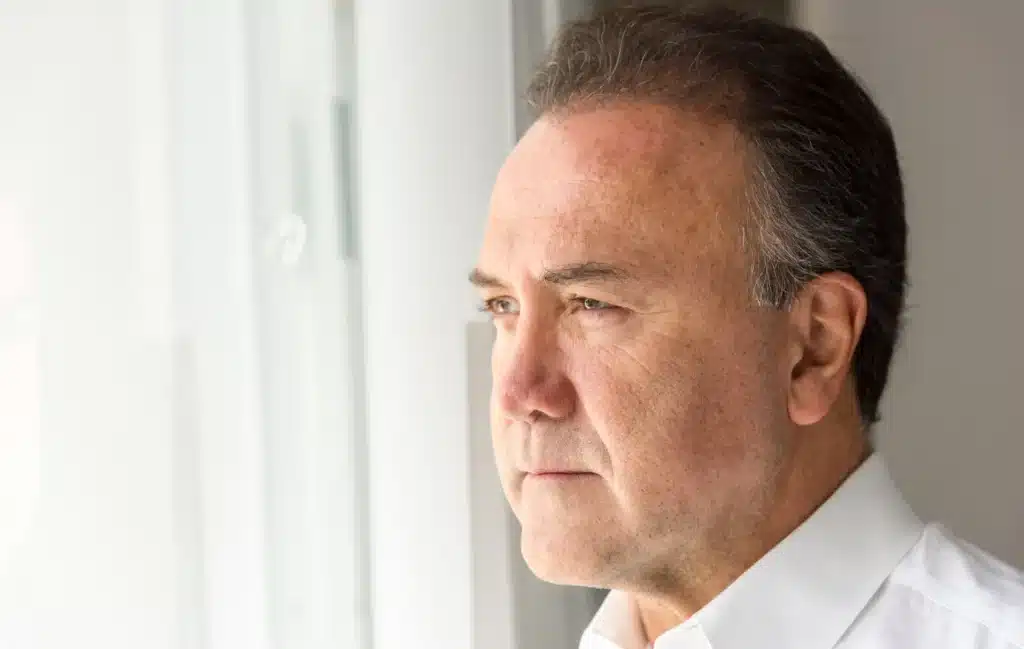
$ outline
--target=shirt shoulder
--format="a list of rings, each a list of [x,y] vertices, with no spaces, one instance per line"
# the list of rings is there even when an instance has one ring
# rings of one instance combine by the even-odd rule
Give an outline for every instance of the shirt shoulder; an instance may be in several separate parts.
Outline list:
[[[989,638],[982,646],[1011,647],[1024,649],[1024,573],[990,555],[973,545],[955,537],[941,525],[931,524],[926,527],[919,541],[891,575],[888,585],[891,593],[902,591],[902,598],[918,599],[917,604],[908,604],[918,611],[928,611],[926,618],[936,625],[962,628],[973,627],[973,632]]]

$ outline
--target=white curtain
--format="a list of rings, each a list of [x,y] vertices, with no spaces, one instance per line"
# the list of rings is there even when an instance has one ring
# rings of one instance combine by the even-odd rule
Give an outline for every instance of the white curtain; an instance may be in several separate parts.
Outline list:
[[[346,230],[338,219],[342,193],[335,123],[340,99],[334,14],[345,6],[304,0],[245,2],[241,0],[9,0],[0,7],[0,447],[0,646],[14,648],[195,649],[359,647],[362,641],[359,473],[355,468],[358,373],[352,350],[355,260],[346,256]]]

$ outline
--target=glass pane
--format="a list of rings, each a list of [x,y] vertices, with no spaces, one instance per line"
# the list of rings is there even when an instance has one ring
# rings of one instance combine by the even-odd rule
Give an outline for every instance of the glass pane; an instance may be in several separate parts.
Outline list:
[[[258,127],[253,153],[257,178],[255,220],[268,239],[256,268],[262,400],[266,449],[270,617],[274,647],[309,649],[365,646],[365,598],[360,596],[365,572],[361,475],[360,418],[359,270],[355,244],[354,203],[348,180],[352,171],[352,4],[322,0],[263,0],[254,24],[255,108]]]

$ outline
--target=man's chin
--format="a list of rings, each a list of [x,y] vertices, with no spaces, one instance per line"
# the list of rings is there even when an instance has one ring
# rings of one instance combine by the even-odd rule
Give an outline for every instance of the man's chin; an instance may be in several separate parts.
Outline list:
[[[554,539],[548,538],[534,538],[524,533],[521,542],[522,555],[528,567],[535,576],[543,581],[559,585],[595,587],[604,587],[603,578],[609,571],[608,561],[598,550],[592,539],[587,540],[567,538]]]

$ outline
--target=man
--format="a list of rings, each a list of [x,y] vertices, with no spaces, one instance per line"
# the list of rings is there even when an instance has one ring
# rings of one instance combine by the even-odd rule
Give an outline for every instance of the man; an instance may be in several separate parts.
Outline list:
[[[540,115],[499,172],[478,267],[471,275],[498,330],[493,353],[492,426],[498,467],[509,502],[522,524],[522,552],[531,569],[543,580],[613,589],[581,641],[582,649],[751,649],[1024,647],[1024,581],[1020,573],[913,516],[869,444],[899,329],[905,287],[906,229],[900,172],[890,127],[865,92],[815,37],[798,30],[722,10],[698,12],[650,8],[618,9],[566,27],[533,81],[528,95]]]

